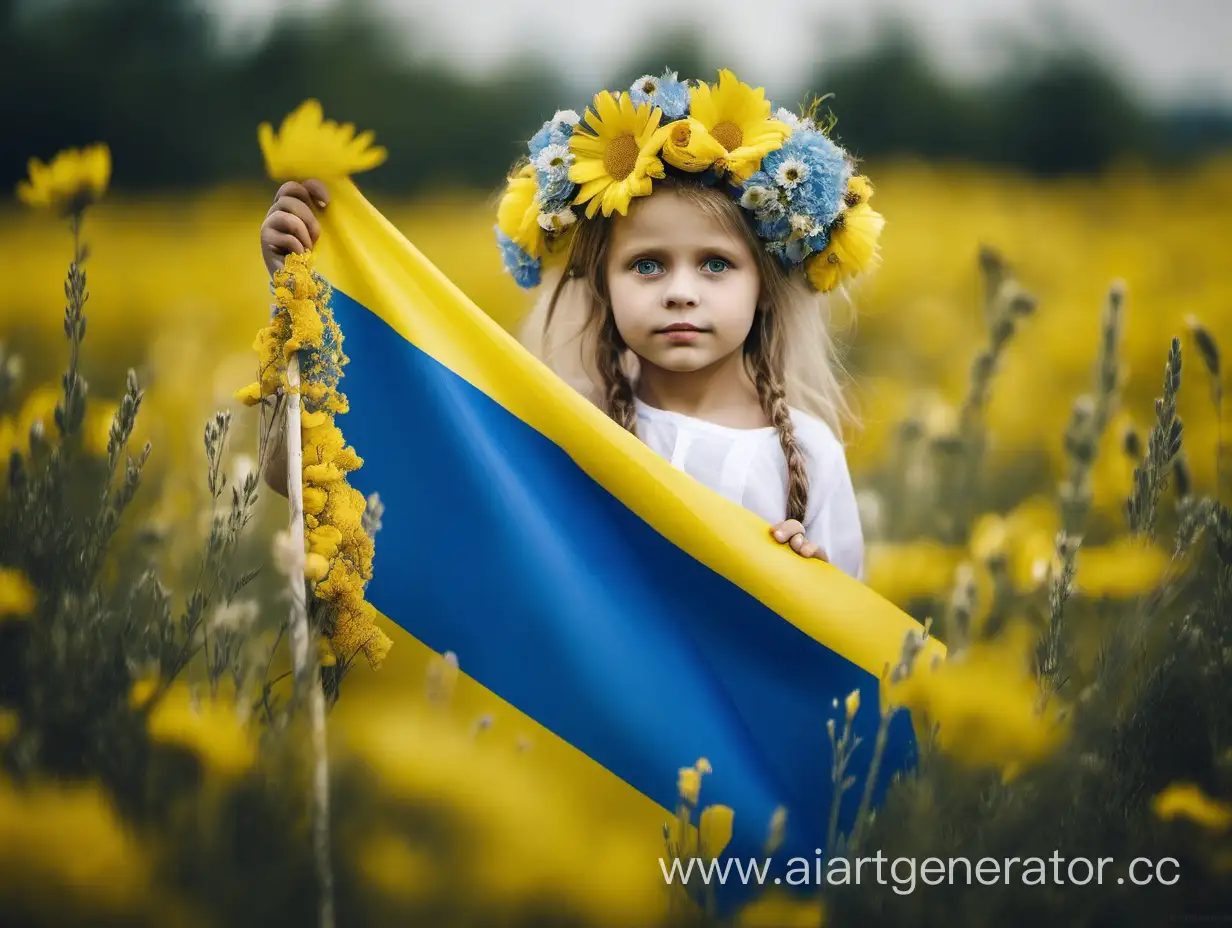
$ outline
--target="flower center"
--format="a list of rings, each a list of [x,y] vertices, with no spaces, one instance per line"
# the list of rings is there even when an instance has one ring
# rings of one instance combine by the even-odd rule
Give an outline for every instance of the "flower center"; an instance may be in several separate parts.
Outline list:
[[[642,91],[648,95],[653,95],[657,90],[657,83],[652,80],[645,80],[642,85]]]
[[[612,140],[608,145],[604,154],[604,166],[608,174],[615,180],[620,181],[628,177],[634,170],[636,166],[639,150],[636,140],[632,135],[623,135]]]
[[[730,120],[718,123],[709,133],[722,145],[726,151],[730,152],[740,147],[743,141],[743,133],[740,127]]]
[[[788,167],[785,172],[787,180],[790,182],[798,181],[800,174],[798,169],[794,167]]]

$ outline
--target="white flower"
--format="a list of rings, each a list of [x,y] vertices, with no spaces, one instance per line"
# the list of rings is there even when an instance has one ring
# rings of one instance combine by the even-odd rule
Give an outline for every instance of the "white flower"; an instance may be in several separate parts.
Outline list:
[[[773,118],[778,121],[786,124],[792,128],[793,132],[799,130],[815,130],[815,124],[813,120],[809,118],[800,116],[785,108],[780,107],[774,114]]]
[[[793,189],[808,177],[810,170],[808,165],[802,160],[795,158],[790,158],[783,161],[775,173],[775,179],[777,183],[786,189]]]
[[[562,232],[574,223],[577,218],[572,209],[567,209],[554,213],[540,213],[538,217],[538,224],[546,231],[558,234]]]
[[[579,123],[580,118],[577,112],[573,110],[558,110],[553,117],[553,123],[575,126]]]
[[[796,129],[801,121],[799,116],[784,107],[780,107],[774,114],[774,119],[787,125],[793,129]]]
[[[637,79],[630,89],[635,92],[639,91],[649,96],[653,96],[659,89],[659,78],[648,74]]]
[[[807,236],[812,235],[815,229],[815,223],[812,217],[805,214],[792,213],[789,220],[792,230],[802,236]]]
[[[302,542],[293,539],[290,532],[286,530],[281,530],[275,535],[272,546],[273,559],[276,569],[282,574],[289,577],[297,573],[302,574],[304,554]]]
[[[244,631],[254,623],[259,613],[258,605],[255,600],[248,599],[224,604],[216,608],[211,617],[210,624],[213,629],[240,632]]]
[[[534,160],[534,165],[537,169],[554,177],[567,176],[568,170],[574,161],[574,157],[568,146],[560,144],[554,144],[545,147]]]
[[[740,201],[741,206],[747,209],[761,210],[777,200],[775,192],[769,188],[765,187],[754,186],[746,189],[742,195]]]

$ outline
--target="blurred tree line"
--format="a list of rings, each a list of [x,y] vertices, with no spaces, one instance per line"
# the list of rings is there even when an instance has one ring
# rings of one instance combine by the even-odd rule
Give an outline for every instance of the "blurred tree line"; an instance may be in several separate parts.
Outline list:
[[[369,179],[370,186],[409,194],[440,183],[495,188],[526,140],[557,107],[587,105],[562,74],[529,57],[480,82],[407,54],[405,33],[392,30],[366,2],[341,3],[322,15],[284,14],[261,39],[241,45],[223,43],[203,0],[0,0],[0,178],[11,188],[31,155],[47,158],[61,147],[99,140],[110,143],[116,166],[115,186],[130,190],[165,190],[262,177],[254,127],[264,119],[275,122],[308,95],[321,99],[328,114],[374,130],[395,156]],[[837,137],[864,160],[899,155],[1013,166],[1041,175],[1096,171],[1122,155],[1173,165],[1232,143],[1232,113],[1215,109],[1148,111],[1105,64],[1072,42],[1017,53],[998,76],[975,84],[957,84],[939,73],[906,26],[883,28],[880,41],[856,55],[821,63],[793,98],[775,95],[775,103],[796,108],[814,93],[834,94],[824,104],[837,116]],[[639,75],[671,65],[685,76],[712,76],[721,64],[693,33],[681,32],[635,49],[605,86],[625,88]]]

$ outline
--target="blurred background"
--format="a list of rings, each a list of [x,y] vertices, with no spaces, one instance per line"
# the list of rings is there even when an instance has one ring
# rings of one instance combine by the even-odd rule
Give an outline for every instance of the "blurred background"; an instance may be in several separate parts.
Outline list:
[[[62,147],[105,140],[114,155],[113,191],[90,218],[90,331],[85,363],[95,395],[118,396],[125,367],[136,366],[149,392],[146,420],[166,482],[150,518],[172,524],[198,492],[199,423],[252,377],[251,339],[269,310],[257,234],[275,186],[264,179],[255,129],[315,95],[329,116],[371,130],[391,154],[385,165],[359,179],[366,194],[489,314],[512,327],[528,302],[502,271],[493,239],[493,197],[528,139],[557,108],[584,109],[593,93],[669,67],[686,77],[713,78],[725,66],[792,110],[825,93],[838,140],[860,158],[879,189],[875,205],[887,217],[882,268],[836,308],[862,424],[847,437],[858,485],[872,481],[904,418],[913,415],[934,434],[951,427],[977,352],[989,337],[981,313],[977,253],[983,244],[1001,251],[1040,308],[1019,330],[994,379],[990,408],[990,504],[1003,511],[1054,488],[1066,468],[1063,435],[1075,397],[1092,390],[1100,311],[1112,280],[1127,284],[1124,401],[1093,475],[1095,537],[1117,534],[1134,462],[1116,449],[1127,428],[1149,429],[1170,340],[1193,316],[1218,337],[1232,334],[1226,243],[1232,211],[1232,14],[1221,0],[1052,0],[842,3],[819,0],[757,5],[715,0],[689,11],[639,0],[593,7],[538,0],[441,5],[427,0],[0,0],[0,179],[10,192],[33,155],[46,160]],[[8,442],[20,444],[32,418],[51,414],[37,387],[53,383],[63,362],[59,293],[70,242],[53,218],[19,211],[10,193],[0,208],[0,258],[7,272],[0,294],[0,337],[27,357],[27,406],[6,410]],[[1191,378],[1180,396],[1195,486],[1216,490],[1219,413],[1205,384]],[[873,544],[912,532],[870,509],[866,531]]]
[[[100,457],[130,367],[146,391],[132,447],[151,440],[154,450],[113,552],[154,549],[170,600],[189,599],[212,518],[201,432],[217,409],[235,412],[227,466],[240,482],[256,455],[256,414],[233,399],[255,376],[254,336],[269,318],[270,295],[257,235],[276,186],[264,177],[256,130],[316,96],[328,117],[374,131],[389,160],[357,179],[364,194],[487,313],[513,328],[529,302],[503,271],[493,235],[496,193],[526,142],[558,108],[583,110],[598,89],[622,90],[647,73],[714,80],[723,66],[793,111],[826,94],[837,136],[877,186],[873,205],[887,218],[880,268],[833,305],[861,424],[845,436],[868,544],[868,584],[921,619],[964,611],[977,629],[997,602],[1001,620],[1049,623],[1048,570],[1061,520],[1057,486],[1071,475],[1092,493],[1071,611],[1077,679],[1091,677],[1098,652],[1166,572],[1180,497],[1232,495],[1232,414],[1194,340],[1195,325],[1226,350],[1232,342],[1232,54],[1232,6],[1225,0],[928,0],[583,4],[538,0],[0,0],[0,357],[22,357],[19,385],[0,401],[0,462],[29,448],[34,423],[50,436],[66,358],[63,286],[73,242],[61,218],[20,208],[13,192],[33,156],[47,162],[60,149],[105,141],[114,159],[111,191],[87,216],[89,298],[82,370],[90,386],[85,442]],[[429,654],[397,646],[379,671],[358,667],[337,707],[364,763],[335,773],[340,903],[389,915],[354,923],[443,924],[440,907],[489,900],[503,923],[513,901],[570,892],[613,924],[645,923],[633,877],[662,838],[564,804],[570,790],[527,773],[550,734],[542,731],[528,757],[519,723],[486,714],[478,687],[461,682],[449,724],[374,694],[447,672]],[[300,806],[257,792],[217,790],[208,776],[197,813],[180,817],[170,860],[176,880],[223,924],[272,924],[280,907],[315,905]],[[33,798],[1,786],[0,896],[33,887],[58,904],[67,885],[92,909],[109,886],[123,907],[147,903],[144,883],[122,880],[141,860],[122,841],[99,796]],[[1221,744],[1190,716],[1204,706],[1222,724],[1220,690],[1195,688],[1123,743],[1159,752],[1140,770],[1111,747],[1121,781],[1088,764],[1094,740],[1080,741],[1051,788],[1020,790],[1025,831],[1090,810],[1110,847],[1122,850],[1121,809],[1199,767],[1169,737],[1188,732],[1208,754]],[[982,249],[995,249],[1038,304],[1016,324],[991,380],[984,459],[975,486],[962,481],[952,453],[975,362],[990,340],[979,262]],[[1175,336],[1182,340],[1183,470],[1174,471],[1158,540],[1128,537],[1124,512]],[[1096,386],[1102,313],[1114,280],[1125,284],[1120,398],[1088,475],[1065,431]],[[138,752],[106,735],[104,774],[157,806],[183,771],[166,778]],[[934,803],[925,797],[914,834],[929,838],[964,820],[982,842],[987,809]],[[231,710],[205,724],[194,710],[181,723],[209,771],[237,723]],[[287,517],[284,500],[265,493],[245,565],[269,566],[271,538]],[[276,576],[257,580],[268,623],[285,615]],[[973,804],[986,787],[939,770],[958,798]],[[84,683],[86,730],[106,714]],[[517,860],[529,875],[510,883],[501,861]],[[16,729],[0,711],[0,749]]]

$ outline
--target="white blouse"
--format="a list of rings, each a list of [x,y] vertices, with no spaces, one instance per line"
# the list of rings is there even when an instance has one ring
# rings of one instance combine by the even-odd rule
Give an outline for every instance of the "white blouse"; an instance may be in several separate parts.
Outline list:
[[[705,485],[774,524],[787,519],[787,462],[774,427],[748,429],[731,427],[650,406],[636,398],[639,437],[658,454]],[[834,566],[862,581],[864,566],[864,544],[858,509],[843,446],[831,428],[821,420],[796,408],[790,409],[797,437],[806,457],[809,485],[804,529],[807,539],[821,546]]]

